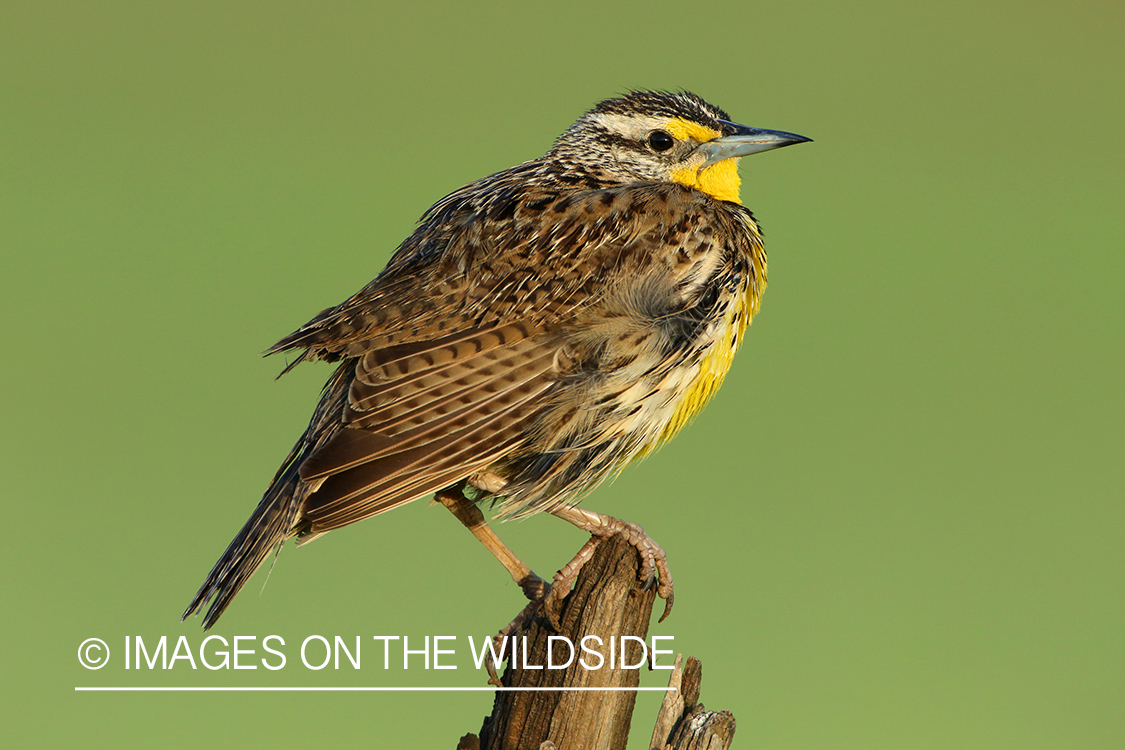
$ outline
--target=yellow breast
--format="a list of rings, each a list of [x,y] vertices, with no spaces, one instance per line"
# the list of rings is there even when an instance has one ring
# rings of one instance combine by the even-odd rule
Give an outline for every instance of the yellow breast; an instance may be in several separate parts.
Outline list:
[[[730,307],[717,329],[715,339],[700,364],[698,372],[689,382],[675,403],[673,414],[657,440],[646,449],[646,453],[670,439],[699,413],[721,385],[733,361],[734,356],[753,315],[758,311],[762,285],[747,284],[743,292]]]

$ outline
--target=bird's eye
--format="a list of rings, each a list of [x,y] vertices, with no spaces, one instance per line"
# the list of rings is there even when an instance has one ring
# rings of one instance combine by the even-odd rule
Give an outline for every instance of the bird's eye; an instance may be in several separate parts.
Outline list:
[[[648,136],[648,144],[655,152],[663,152],[673,147],[675,140],[669,133],[663,130],[654,130]]]

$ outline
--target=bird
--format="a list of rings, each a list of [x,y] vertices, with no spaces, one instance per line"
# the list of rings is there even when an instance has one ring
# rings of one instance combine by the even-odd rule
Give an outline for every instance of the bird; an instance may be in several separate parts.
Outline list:
[[[604,537],[622,533],[642,556],[641,578],[656,585],[668,615],[674,587],[663,549],[637,525],[577,506],[594,487],[667,441],[692,420],[719,387],[759,306],[766,283],[767,263],[760,226],[740,199],[739,158],[812,139],[792,133],[746,127],[692,92],[634,90],[596,104],[560,135],[546,154],[467,184],[433,204],[374,280],[340,304],[323,311],[265,352],[296,354],[281,374],[306,361],[337,363],[309,422],[251,515],[211,570],[181,619],[205,610],[202,626],[211,628],[255,571],[290,538],[299,544],[418,499],[433,497],[451,510],[500,560],[531,601],[524,615],[548,598],[564,596],[581,566]],[[485,506],[501,521],[549,512],[592,534],[580,552],[548,582],[538,577],[505,546],[482,515]]]

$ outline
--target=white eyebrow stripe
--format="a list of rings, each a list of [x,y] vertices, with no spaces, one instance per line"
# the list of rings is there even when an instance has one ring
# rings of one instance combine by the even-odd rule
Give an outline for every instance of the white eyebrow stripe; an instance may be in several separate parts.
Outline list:
[[[591,122],[602,127],[611,132],[633,139],[641,139],[649,132],[656,129],[665,128],[673,118],[644,115],[629,115],[606,113],[596,113],[590,116]]]

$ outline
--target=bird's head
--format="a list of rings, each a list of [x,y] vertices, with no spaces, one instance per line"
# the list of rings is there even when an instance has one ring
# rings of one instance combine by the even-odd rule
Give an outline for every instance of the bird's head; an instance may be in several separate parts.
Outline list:
[[[619,182],[675,182],[703,191],[720,200],[738,202],[740,182],[737,166],[740,157],[784,146],[812,140],[792,133],[752,128],[733,123],[725,112],[688,91],[678,93],[635,91],[624,96],[600,102],[558,138],[549,156],[564,164]]]

